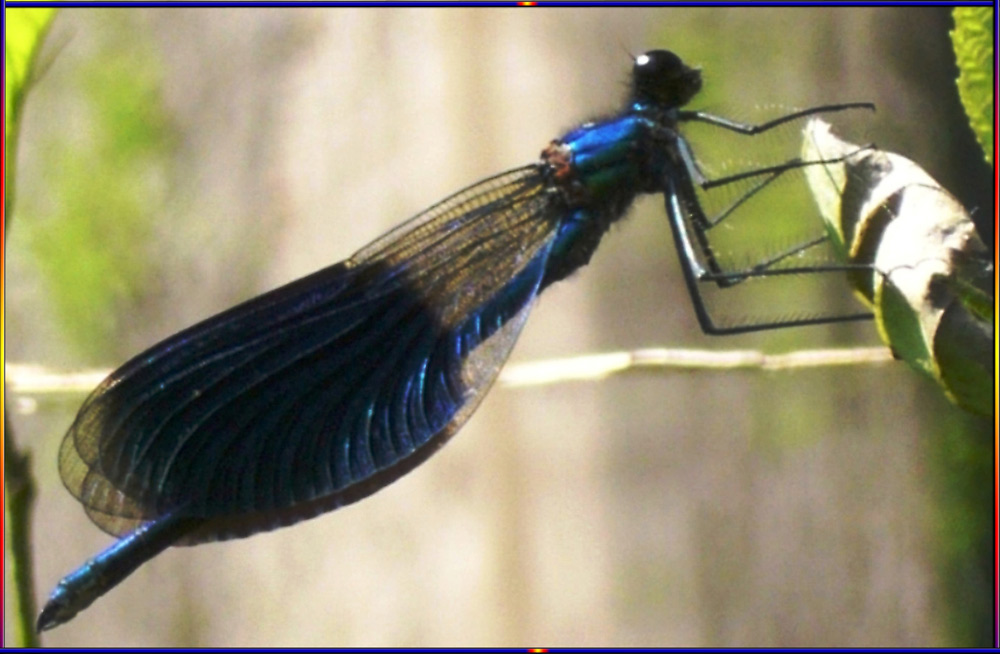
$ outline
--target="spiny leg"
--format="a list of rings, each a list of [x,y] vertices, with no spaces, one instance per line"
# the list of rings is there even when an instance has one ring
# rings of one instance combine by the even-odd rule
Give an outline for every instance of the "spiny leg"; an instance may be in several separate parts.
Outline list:
[[[753,322],[738,325],[720,326],[710,316],[699,283],[711,282],[722,288],[731,287],[748,278],[852,270],[858,270],[858,265],[840,265],[774,268],[779,263],[826,241],[826,236],[810,240],[779,253],[747,269],[738,271],[725,271],[719,264],[707,235],[708,230],[734,211],[735,206],[723,213],[721,218],[709,220],[697,200],[692,182],[693,159],[683,156],[689,149],[681,148],[686,170],[679,174],[665,174],[665,191],[667,211],[682,267],[683,276],[694,306],[699,325],[705,333],[715,335],[733,334],[787,327],[864,320],[871,319],[871,313],[858,313],[839,316],[822,316],[797,319]],[[766,180],[749,192],[755,194],[785,171],[809,165],[835,163],[845,157],[835,159],[804,162],[797,158],[778,165],[702,182],[710,188],[757,176],[767,176]],[[695,251],[695,242],[705,261],[703,266]],[[745,195],[736,206],[747,200]]]
[[[784,124],[808,116],[861,108],[875,110],[875,104],[867,102],[856,102],[816,106],[782,116],[767,122],[755,125],[744,123],[701,111],[678,111],[678,120],[683,121],[691,121],[702,122],[745,135],[757,135]]]

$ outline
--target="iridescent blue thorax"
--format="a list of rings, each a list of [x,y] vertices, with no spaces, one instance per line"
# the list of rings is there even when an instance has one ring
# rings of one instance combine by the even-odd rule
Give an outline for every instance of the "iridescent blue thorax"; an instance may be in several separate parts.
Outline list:
[[[580,204],[600,204],[609,196],[626,191],[634,194],[661,190],[660,178],[666,158],[670,156],[672,142],[676,141],[677,110],[634,102],[627,112],[604,120],[588,122],[572,130],[552,144],[542,155],[545,160],[554,148],[569,157],[569,170],[557,179]]]
[[[702,84],[700,71],[684,64],[674,53],[660,50],[646,53],[635,58],[628,98],[623,111],[618,115],[585,123],[552,142],[542,153],[541,173],[547,180],[550,192],[557,193],[563,203],[560,220],[540,288],[564,278],[589,261],[601,238],[613,222],[621,219],[636,196],[641,193],[666,191],[663,180],[687,174],[684,163],[685,146],[676,129],[680,109],[700,91]]]
[[[543,286],[563,278],[587,263],[610,225],[623,217],[638,194],[663,191],[662,182],[665,174],[678,168],[676,123],[677,111],[675,107],[664,108],[641,102],[631,102],[622,114],[585,123],[553,141],[542,153],[542,165],[551,183],[567,206],[551,255]]]

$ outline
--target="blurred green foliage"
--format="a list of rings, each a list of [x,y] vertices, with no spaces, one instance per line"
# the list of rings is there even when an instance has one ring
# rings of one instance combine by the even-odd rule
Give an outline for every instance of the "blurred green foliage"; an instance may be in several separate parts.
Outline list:
[[[948,642],[960,647],[988,647],[993,645],[993,532],[993,483],[994,441],[989,437],[990,425],[988,420],[957,412],[939,417],[935,438],[928,445],[930,451],[928,471],[929,486],[934,494],[934,564],[940,584],[937,605],[949,634]]]
[[[108,11],[102,14],[108,28],[71,36],[93,42],[92,55],[73,62],[74,73],[59,81],[76,85],[81,104],[70,109],[60,133],[41,134],[33,144],[41,161],[40,171],[46,190],[44,203],[21,207],[24,233],[56,315],[72,347],[87,361],[106,362],[116,340],[116,318],[127,304],[138,301],[138,291],[154,272],[143,244],[152,241],[154,225],[167,194],[168,164],[176,133],[160,99],[161,65],[150,43],[134,36],[139,27],[133,13]]]

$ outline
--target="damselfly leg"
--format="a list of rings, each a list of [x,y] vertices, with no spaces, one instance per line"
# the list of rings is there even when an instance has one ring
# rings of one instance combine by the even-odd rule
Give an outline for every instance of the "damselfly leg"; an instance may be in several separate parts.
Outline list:
[[[788,327],[870,319],[867,312],[830,311],[808,306],[785,309],[784,315],[745,318],[735,321],[713,319],[706,296],[706,285],[726,289],[751,279],[766,280],[827,273],[841,273],[854,267],[836,262],[828,253],[829,241],[818,215],[810,216],[814,209],[787,203],[781,192],[771,192],[778,181],[807,167],[828,165],[843,160],[839,158],[809,160],[793,157],[773,165],[757,166],[734,173],[711,177],[704,172],[699,149],[682,136],[678,140],[678,154],[685,170],[675,171],[665,183],[666,206],[685,279],[701,328],[708,334],[731,334]],[[816,107],[796,112],[756,125],[738,122],[703,112],[680,112],[680,121],[698,122],[744,136],[754,136],[816,114],[871,107],[867,102]],[[768,246],[763,253],[754,242],[769,229],[765,221],[754,217],[746,208],[753,202],[763,205],[763,212],[771,217],[788,211],[788,221],[798,221],[805,235],[779,247]],[[723,261],[722,252],[743,252],[743,261]],[[726,188],[738,188],[738,194],[727,193]],[[718,237],[722,228],[729,240]],[[766,309],[755,313],[768,314]]]

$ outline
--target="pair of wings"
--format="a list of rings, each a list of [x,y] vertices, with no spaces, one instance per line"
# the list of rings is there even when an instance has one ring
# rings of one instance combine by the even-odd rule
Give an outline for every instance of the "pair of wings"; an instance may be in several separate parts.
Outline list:
[[[169,515],[195,518],[202,527],[184,538],[184,544],[244,536],[294,522],[366,497],[421,463],[459,429],[482,399],[512,348],[537,295],[564,211],[558,193],[549,188],[538,165],[504,172],[457,193],[386,234],[349,259],[253,299],[188,328],[145,351],[111,374],[87,399],[61,445],[59,467],[64,482],[100,529],[117,536]]]

